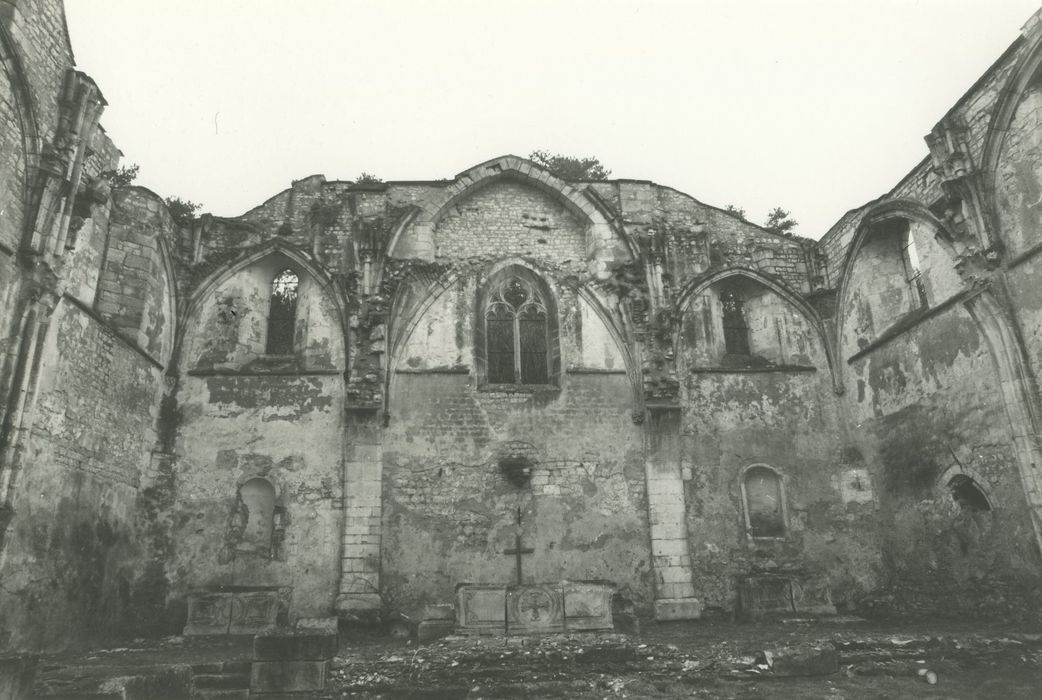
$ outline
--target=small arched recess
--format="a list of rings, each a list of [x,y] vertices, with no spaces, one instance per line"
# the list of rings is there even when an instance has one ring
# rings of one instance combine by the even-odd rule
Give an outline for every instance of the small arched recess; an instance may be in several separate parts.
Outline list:
[[[788,529],[788,514],[784,479],[778,471],[765,464],[753,464],[742,471],[739,485],[742,499],[742,509],[746,535],[750,540],[765,539],[782,539],[786,537]]]

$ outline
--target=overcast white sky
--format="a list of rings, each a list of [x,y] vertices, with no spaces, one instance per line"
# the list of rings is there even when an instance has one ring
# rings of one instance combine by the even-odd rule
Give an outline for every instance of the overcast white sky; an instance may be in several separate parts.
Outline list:
[[[619,178],[649,179],[718,206],[739,204],[759,223],[774,204],[791,209],[802,235],[818,239],[842,213],[887,191],[927,153],[922,136],[1014,40],[1038,0],[628,0],[438,0],[177,0],[65,0],[77,65],[97,80],[109,103],[101,122],[125,154],[124,162],[140,164],[139,182],[162,194],[192,199],[216,215],[237,216],[308,174],[323,173],[330,179],[352,179],[364,170],[386,179],[444,179],[494,156],[543,149],[577,156],[596,155]]]

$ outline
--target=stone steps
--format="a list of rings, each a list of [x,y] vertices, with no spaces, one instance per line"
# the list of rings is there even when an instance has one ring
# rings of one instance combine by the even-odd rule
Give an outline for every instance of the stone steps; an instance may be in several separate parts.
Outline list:
[[[198,664],[192,667],[193,676],[192,681],[192,700],[244,700],[249,697],[250,689],[250,662],[220,662],[209,664]]]

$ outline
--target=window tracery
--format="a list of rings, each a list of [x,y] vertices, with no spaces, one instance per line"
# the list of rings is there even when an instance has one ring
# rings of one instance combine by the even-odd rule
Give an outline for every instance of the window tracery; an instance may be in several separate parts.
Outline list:
[[[270,355],[291,355],[294,351],[294,340],[296,320],[296,310],[299,282],[299,277],[292,269],[286,268],[276,275],[271,284],[266,348],[265,352]]]
[[[743,298],[735,289],[726,289],[721,293],[720,298],[722,306],[722,324],[724,333],[725,353],[733,355],[750,355],[749,338],[749,329],[745,318]]]
[[[486,375],[488,383],[501,384],[539,385],[549,383],[548,323],[550,314],[542,293],[532,282],[517,275],[510,275],[501,279],[488,290],[484,311]]]

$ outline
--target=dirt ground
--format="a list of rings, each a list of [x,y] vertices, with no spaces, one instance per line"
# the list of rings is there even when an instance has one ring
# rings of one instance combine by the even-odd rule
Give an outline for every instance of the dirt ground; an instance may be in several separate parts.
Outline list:
[[[694,622],[650,625],[638,635],[600,634],[498,639],[450,638],[424,646],[405,640],[379,649],[346,640],[334,669],[335,697],[386,698],[677,698],[950,698],[1042,698],[1042,633],[1035,630],[951,624],[843,622],[744,624]],[[803,677],[777,677],[764,652],[829,645],[835,648],[839,666],[835,673]],[[937,675],[935,685],[926,680],[928,670]]]
[[[498,638],[450,637],[423,645],[373,630],[344,630],[327,691],[315,698],[455,699],[502,698],[765,698],[778,699],[827,698],[833,700],[860,698],[1042,698],[1042,630],[1007,626],[902,621],[885,623],[844,620],[753,624],[706,622],[651,624],[636,634],[597,633]],[[37,697],[46,697],[91,677],[113,675],[148,666],[250,660],[251,639],[174,637],[42,659],[36,685]],[[808,663],[788,670],[825,675],[787,676],[777,659],[789,650],[807,657]],[[815,661],[819,652],[832,662],[823,666]],[[936,673],[936,684],[927,682],[927,672]]]

